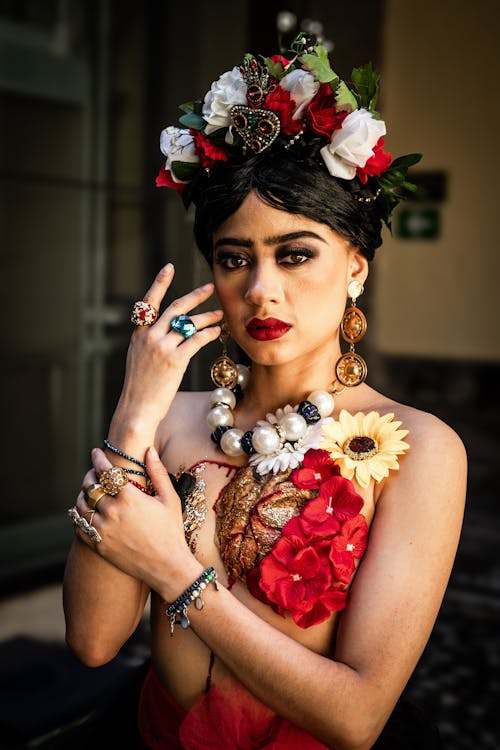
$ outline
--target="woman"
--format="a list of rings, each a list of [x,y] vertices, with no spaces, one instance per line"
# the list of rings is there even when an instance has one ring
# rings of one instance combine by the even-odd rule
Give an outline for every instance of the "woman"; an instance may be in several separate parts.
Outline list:
[[[465,456],[459,437],[436,418],[388,399],[365,384],[366,363],[354,350],[367,325],[358,303],[382,229],[406,187],[405,172],[416,156],[393,161],[384,148],[385,125],[374,111],[378,81],[370,66],[354,71],[352,90],[331,71],[325,51],[300,37],[287,58],[276,56],[259,62],[252,56],[217,80],[203,101],[185,108],[184,129],[166,128],[160,142],[167,159],[157,183],[174,187],[196,207],[195,233],[199,247],[213,267],[215,289],[223,309],[187,316],[214,293],[211,283],[188,293],[157,314],[175,271],[167,264],[133,312],[134,331],[128,354],[124,387],[103,450],[95,449],[75,507],[69,511],[77,532],[64,576],[68,643],[87,665],[100,665],[112,659],[137,626],[152,591],[152,666],[141,695],[138,723],[147,748],[330,748],[366,750],[377,742],[429,637],[448,580],[459,537],[465,493]],[[191,356],[219,336],[226,345],[228,332],[251,360],[251,373],[224,354],[212,366],[213,393],[177,393]],[[390,722],[377,747],[429,747],[429,734],[418,741],[417,725],[405,715],[403,731]],[[350,346],[342,356],[338,331]]]

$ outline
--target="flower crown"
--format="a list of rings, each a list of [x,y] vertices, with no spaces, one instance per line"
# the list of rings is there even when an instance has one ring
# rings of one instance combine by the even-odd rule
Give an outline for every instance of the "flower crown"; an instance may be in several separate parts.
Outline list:
[[[390,229],[392,211],[407,192],[415,192],[416,186],[406,180],[406,170],[420,160],[421,154],[411,154],[392,160],[392,155],[384,150],[385,124],[375,109],[378,96],[379,76],[370,63],[352,71],[352,87],[348,86],[331,68],[326,49],[321,44],[311,45],[306,35],[300,34],[292,43],[290,56],[275,55],[258,59],[250,54],[245,55],[243,63],[220,76],[202,100],[181,105],[183,129],[170,126],[161,132],[160,149],[167,159],[156,180],[156,185],[172,187],[181,193],[186,209],[190,203],[194,181],[203,170],[208,172],[218,161],[235,161],[248,158],[265,150],[278,141],[287,149],[295,148],[298,141],[315,139],[320,145],[319,152],[329,173],[334,177],[349,181],[355,180],[361,189],[352,193],[362,203],[378,203],[381,217]]]

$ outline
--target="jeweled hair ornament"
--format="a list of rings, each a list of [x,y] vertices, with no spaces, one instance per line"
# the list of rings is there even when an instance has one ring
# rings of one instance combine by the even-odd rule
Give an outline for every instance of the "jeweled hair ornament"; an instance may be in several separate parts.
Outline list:
[[[181,128],[170,126],[161,132],[160,147],[166,159],[156,180],[157,186],[169,186],[180,192],[187,208],[190,204],[193,184],[204,171],[208,173],[217,162],[241,162],[269,148],[302,148],[319,154],[325,167],[334,178],[351,183],[356,189],[350,191],[362,206],[377,203],[381,218],[389,228],[392,211],[398,203],[417,188],[406,179],[407,170],[421,159],[421,154],[410,154],[393,160],[391,154],[385,151],[386,125],[376,110],[380,77],[370,63],[352,71],[352,85],[348,86],[333,70],[325,46],[311,42],[310,35],[300,34],[295,39],[287,56],[277,54],[269,57],[245,55],[242,64],[224,73],[215,81],[203,99],[182,105]]]

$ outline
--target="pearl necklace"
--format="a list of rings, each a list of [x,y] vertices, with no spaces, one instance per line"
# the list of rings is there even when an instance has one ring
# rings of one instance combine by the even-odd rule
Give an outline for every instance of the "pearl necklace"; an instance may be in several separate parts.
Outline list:
[[[334,410],[334,398],[328,391],[316,390],[309,394],[305,400],[295,407],[289,405],[277,410],[275,414],[267,414],[265,420],[259,420],[253,429],[246,431],[233,427],[234,421],[233,409],[236,405],[236,397],[231,389],[219,386],[211,394],[209,400],[211,407],[206,419],[208,426],[212,432],[211,438],[227,456],[235,457],[245,454],[250,455],[250,463],[256,466],[258,472],[263,474],[288,468],[296,468],[301,462],[307,449],[319,446],[319,437],[322,426]],[[248,383],[250,375],[248,368],[238,364],[238,383],[243,390]]]

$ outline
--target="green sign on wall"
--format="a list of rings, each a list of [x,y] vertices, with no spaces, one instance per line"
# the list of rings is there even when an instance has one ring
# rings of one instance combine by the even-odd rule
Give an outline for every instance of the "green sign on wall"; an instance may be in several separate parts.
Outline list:
[[[440,215],[437,208],[426,208],[413,207],[403,209],[398,213],[397,220],[397,236],[406,239],[437,239],[440,233]]]

